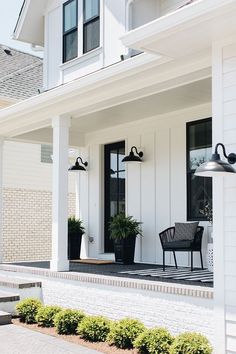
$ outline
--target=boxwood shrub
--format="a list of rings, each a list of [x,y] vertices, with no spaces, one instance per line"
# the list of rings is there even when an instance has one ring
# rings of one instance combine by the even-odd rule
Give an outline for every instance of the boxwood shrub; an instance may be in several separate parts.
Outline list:
[[[186,332],[176,337],[170,349],[170,354],[211,354],[213,350],[207,338],[200,334],[196,333],[192,333]]]
[[[174,339],[171,335],[166,329],[162,328],[155,328],[151,329],[148,329],[141,333],[134,342],[134,347],[138,349],[138,353],[143,354],[169,354],[169,350],[171,345],[172,344]]]
[[[86,340],[94,342],[105,342],[110,331],[111,325],[111,321],[104,317],[100,316],[87,316],[82,319],[78,326],[77,333],[81,335],[81,337],[85,339]]]
[[[108,341],[112,344],[113,344],[119,348],[124,349],[129,349],[133,348],[133,344],[138,335],[142,333],[145,329],[144,325],[139,321],[134,319],[126,318],[125,318],[121,320],[113,323],[111,330],[108,336]]]
[[[38,312],[36,316],[36,320],[39,326],[44,327],[53,327],[54,325],[54,316],[62,310],[61,307],[57,306],[42,306],[38,311]]]
[[[85,316],[83,312],[76,310],[71,309],[67,309],[59,312],[55,315],[54,322],[55,327],[58,334],[76,334],[78,325],[80,322]]]
[[[36,323],[36,316],[39,310],[42,306],[42,305],[41,301],[35,298],[29,298],[21,300],[16,306],[16,309],[21,321],[29,324]]]

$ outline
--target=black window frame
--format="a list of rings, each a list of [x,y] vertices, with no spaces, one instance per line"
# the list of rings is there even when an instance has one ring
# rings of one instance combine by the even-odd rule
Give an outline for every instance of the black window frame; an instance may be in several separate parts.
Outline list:
[[[195,171],[190,169],[189,149],[190,143],[190,136],[189,132],[191,127],[197,124],[201,124],[205,122],[211,122],[212,124],[212,117],[208,117],[208,118],[201,119],[189,122],[186,123],[186,168],[187,194],[186,193],[187,202],[186,200],[187,206],[187,221],[208,221],[207,217],[203,215],[199,216],[200,217],[192,216],[191,211],[191,204],[192,206],[191,199],[191,185],[192,175],[194,175]],[[213,179],[209,178],[211,181],[211,190],[212,188],[212,180]],[[212,199],[210,202],[212,207]],[[212,193],[212,197],[213,199],[213,195]],[[201,178],[203,177],[198,177]]]
[[[97,48],[99,48],[100,44],[100,0],[98,0],[98,15],[96,15],[92,17],[87,20],[85,19],[86,7],[86,0],[83,0],[83,54],[85,54]],[[98,20],[99,22],[99,41],[97,46],[89,50],[86,49],[87,43],[86,32],[85,28],[90,24]]]
[[[63,26],[62,30],[63,34],[63,63],[70,62],[68,61],[75,59],[77,56],[78,58],[78,0],[69,0],[64,3],[63,4]],[[65,7],[71,3],[71,2],[75,1],[76,5],[76,26],[73,27],[66,31],[64,31],[65,25]],[[77,34],[76,53],[76,55],[66,60],[66,48],[65,41],[68,34],[74,33],[76,32]]]

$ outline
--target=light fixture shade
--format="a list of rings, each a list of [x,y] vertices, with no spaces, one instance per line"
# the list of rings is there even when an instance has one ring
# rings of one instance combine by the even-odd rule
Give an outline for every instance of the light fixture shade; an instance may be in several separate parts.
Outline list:
[[[77,157],[75,164],[76,165],[71,166],[68,170],[69,171],[75,172],[82,171],[86,171],[86,168],[84,168],[88,166],[88,162],[83,162],[82,158],[81,157]],[[80,160],[81,164],[79,162]]]
[[[86,171],[85,167],[78,164],[77,166],[76,164],[72,166],[67,170],[72,171],[76,171],[74,172],[79,171]]]
[[[195,174],[196,176],[205,177],[224,176],[229,174],[235,174],[236,172],[234,168],[226,161],[224,161],[220,159],[220,155],[218,153],[214,153],[210,161],[206,162],[201,165],[196,169]]]
[[[144,161],[142,161],[143,153],[142,151],[138,152],[136,147],[134,145],[131,149],[130,153],[122,159],[122,162],[133,162],[140,163]],[[135,150],[136,154],[132,151]]]

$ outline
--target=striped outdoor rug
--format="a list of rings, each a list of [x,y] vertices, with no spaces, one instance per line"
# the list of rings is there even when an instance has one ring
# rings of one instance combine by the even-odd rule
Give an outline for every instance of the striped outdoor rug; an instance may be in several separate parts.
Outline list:
[[[171,268],[166,268],[166,269],[165,273],[161,268],[159,269],[156,268],[154,269],[137,270],[123,271],[118,273],[130,275],[157,277],[164,279],[168,279],[188,281],[193,281],[205,283],[213,283],[213,273],[206,269],[197,269],[193,271],[192,271],[188,268],[177,268],[179,269]]]

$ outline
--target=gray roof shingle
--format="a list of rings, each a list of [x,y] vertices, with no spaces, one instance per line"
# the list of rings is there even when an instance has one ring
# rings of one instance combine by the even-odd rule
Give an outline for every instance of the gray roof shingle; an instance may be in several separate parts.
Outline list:
[[[19,100],[23,100],[39,94],[38,89],[41,89],[43,84],[43,61],[42,59],[27,53],[22,52],[15,49],[10,48],[0,44],[0,96],[14,99]]]

